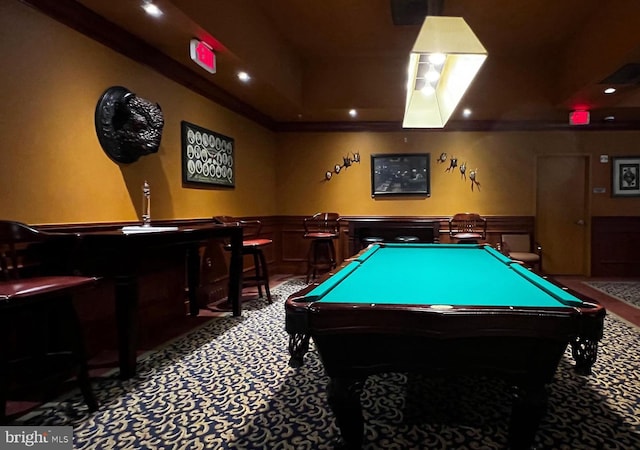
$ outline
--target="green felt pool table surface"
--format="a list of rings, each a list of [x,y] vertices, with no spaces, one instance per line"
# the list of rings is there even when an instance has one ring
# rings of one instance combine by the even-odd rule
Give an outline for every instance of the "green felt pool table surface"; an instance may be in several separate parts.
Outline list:
[[[568,292],[503,255],[488,245],[462,244],[388,244],[374,244],[307,294],[307,301],[331,303],[431,305],[435,307],[462,306],[479,306],[531,308],[564,308],[581,305],[582,301]]]

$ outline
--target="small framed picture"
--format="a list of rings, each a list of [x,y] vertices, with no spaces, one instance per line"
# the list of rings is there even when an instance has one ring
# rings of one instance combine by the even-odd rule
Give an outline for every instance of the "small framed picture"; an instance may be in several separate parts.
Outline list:
[[[636,196],[640,196],[640,157],[612,157],[612,196],[625,197]]]

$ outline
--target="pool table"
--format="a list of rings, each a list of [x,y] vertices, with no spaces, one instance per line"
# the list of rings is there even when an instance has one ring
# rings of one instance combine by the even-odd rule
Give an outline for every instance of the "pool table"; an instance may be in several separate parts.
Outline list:
[[[312,339],[329,378],[328,399],[341,433],[343,448],[356,449],[362,447],[364,425],[359,396],[367,376],[384,372],[412,372],[446,376],[461,375],[500,376],[512,385],[515,392],[509,426],[509,441],[512,448],[528,448],[532,445],[538,425],[545,413],[547,402],[545,385],[551,382],[567,346],[571,344],[576,371],[588,375],[596,358],[598,341],[602,338],[605,309],[595,301],[579,295],[513,261],[488,245],[460,244],[408,244],[384,243],[371,245],[321,280],[290,296],[286,302],[286,329],[289,334],[290,366],[299,367]]]

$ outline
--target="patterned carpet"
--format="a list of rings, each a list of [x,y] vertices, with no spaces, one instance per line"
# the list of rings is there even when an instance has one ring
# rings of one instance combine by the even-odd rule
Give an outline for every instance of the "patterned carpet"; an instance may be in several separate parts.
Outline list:
[[[327,380],[316,352],[312,348],[300,370],[288,367],[287,335],[284,329],[284,300],[303,285],[294,279],[273,290],[274,304],[257,300],[248,302],[242,316],[216,319],[153,353],[140,362],[138,376],[123,383],[114,377],[96,381],[96,393],[102,405],[99,411],[89,415],[78,393],[44,407],[18,423],[27,425],[73,425],[76,449],[272,449],[319,450],[333,448],[331,441],[339,434],[326,400],[325,389]],[[461,449],[505,449],[510,408],[509,388],[491,379],[422,379],[394,373],[369,378],[362,396],[366,424],[365,449]],[[592,377],[581,377],[574,374],[569,353],[563,358],[554,383],[550,387],[549,411],[537,434],[537,449],[576,450],[640,448],[640,332],[609,314],[605,323],[605,334]]]
[[[640,308],[640,282],[626,281],[588,281],[590,282],[585,282],[585,284],[606,294],[638,308]]]

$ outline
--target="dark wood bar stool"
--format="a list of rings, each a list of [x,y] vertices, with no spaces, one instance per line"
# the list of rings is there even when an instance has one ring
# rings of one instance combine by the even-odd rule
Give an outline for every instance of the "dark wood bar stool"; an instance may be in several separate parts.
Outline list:
[[[217,216],[213,219],[220,223],[239,223],[243,228],[243,234],[245,237],[242,244],[242,251],[243,255],[250,255],[253,259],[255,274],[252,276],[243,276],[242,281],[243,286],[257,286],[259,298],[263,298],[263,287],[269,304],[272,300],[269,285],[268,267],[264,253],[264,248],[274,243],[272,239],[260,237],[262,225],[259,220],[237,220],[228,216]],[[225,250],[229,251],[231,248],[229,244],[225,244]]]
[[[339,237],[339,223],[340,217],[338,213],[323,212],[314,214],[312,217],[305,218],[303,223],[305,232],[304,239],[311,239],[307,260],[307,271],[306,280],[308,284],[311,277],[316,278],[318,271],[323,270],[330,270],[336,268],[336,255],[334,243],[333,241]]]
[[[405,243],[418,242],[420,241],[419,237],[415,236],[406,236],[402,235],[404,236],[399,236],[395,237],[394,241],[397,242]]]
[[[40,394],[42,387],[52,390],[53,381],[62,381],[74,371],[86,403],[92,412],[99,407],[91,388],[82,330],[72,298],[78,291],[95,285],[97,279],[93,277],[58,275],[49,275],[44,259],[55,259],[57,255],[42,256],[42,247],[55,242],[63,237],[41,232],[22,223],[10,221],[0,221],[0,325],[2,344],[0,348],[0,421],[6,422],[6,404],[13,387],[24,389],[37,388]],[[71,234],[64,238],[74,238]]]
[[[365,248],[372,244],[384,242],[384,239],[381,237],[377,237],[369,236],[371,237],[367,237],[363,238],[361,242],[362,246],[361,248]]]

